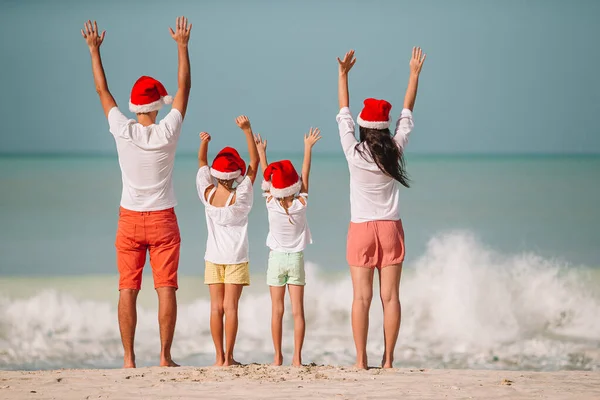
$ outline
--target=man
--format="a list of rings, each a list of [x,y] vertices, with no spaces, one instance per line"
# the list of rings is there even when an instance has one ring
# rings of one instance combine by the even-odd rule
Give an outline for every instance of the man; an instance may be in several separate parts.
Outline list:
[[[116,143],[123,184],[116,241],[117,264],[120,277],[118,315],[121,337],[124,349],[124,368],[135,368],[134,338],[137,319],[136,306],[137,295],[141,288],[142,272],[146,259],[146,253],[149,252],[155,287],[159,301],[159,319],[161,346],[160,366],[179,366],[173,362],[170,352],[175,328],[177,308],[176,300],[177,276],[180,248],[180,235],[174,208],[176,202],[172,182],[172,174],[176,148],[187,107],[191,83],[188,43],[192,26],[185,17],[177,17],[175,32],[169,27],[170,32],[178,47],[178,89],[173,100],[161,83],[151,77],[143,76],[133,86],[129,103],[129,110],[137,114],[137,121],[129,119],[122,114],[108,88],[103,68],[99,49],[105,37],[105,30],[100,36],[96,22],[88,21],[81,32],[90,50],[95,87]],[[173,103],[171,111],[157,124],[156,120],[158,111],[163,105]]]

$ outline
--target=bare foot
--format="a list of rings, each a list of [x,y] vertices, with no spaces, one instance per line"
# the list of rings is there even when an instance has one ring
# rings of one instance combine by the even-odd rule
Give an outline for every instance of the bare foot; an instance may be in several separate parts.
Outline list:
[[[276,355],[275,354],[273,363],[270,365],[275,366],[281,366],[283,363],[283,356],[281,355]]]
[[[124,357],[124,361],[123,368],[136,368],[135,358],[133,357]]]
[[[237,366],[242,364],[238,362],[232,358],[231,359],[225,360],[225,362],[223,364],[224,367],[231,366]]]
[[[381,366],[381,368],[385,369],[389,369],[393,368],[393,359],[386,360],[385,355],[382,359]]]
[[[361,364],[357,363],[353,365],[353,368],[357,369],[368,370],[368,366],[365,362],[364,364],[360,363]]]
[[[300,367],[304,366],[302,364],[301,354],[295,354],[292,361],[292,366],[295,367]]]
[[[222,367],[224,364],[225,359],[224,355],[221,355],[217,354],[216,356],[216,360],[214,364],[213,363],[213,367]]]
[[[181,366],[177,364],[176,363],[169,359],[170,360],[161,360],[160,365],[162,367],[177,367]]]

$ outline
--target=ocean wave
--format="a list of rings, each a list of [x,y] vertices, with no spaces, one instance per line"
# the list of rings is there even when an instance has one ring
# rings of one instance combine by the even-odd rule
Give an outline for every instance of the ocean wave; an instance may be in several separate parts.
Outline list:
[[[563,369],[600,370],[600,299],[597,282],[589,269],[568,267],[560,262],[529,254],[505,255],[484,245],[468,232],[449,232],[435,236],[429,241],[426,252],[405,270],[401,286],[402,324],[396,352],[397,366],[552,370]],[[115,307],[111,303],[81,299],[60,291],[48,289],[28,298],[11,298],[0,295],[0,369],[29,369],[91,367],[119,367],[122,353]],[[349,276],[336,279],[324,279],[319,266],[307,262],[306,312],[307,331],[303,361],[339,365],[352,364],[354,353],[350,321],[352,288]],[[269,293],[244,293],[240,303],[240,319],[236,353],[241,362],[268,362],[272,354]],[[214,350],[209,329],[209,301],[204,297],[179,307],[173,356],[187,365],[211,365]],[[160,348],[156,309],[138,307],[138,323],[136,335],[136,354],[139,365],[156,365]],[[380,305],[375,299],[372,306],[368,348],[371,364],[376,365],[383,351],[382,314]],[[284,353],[290,357],[293,347],[291,313],[286,313],[284,324]]]

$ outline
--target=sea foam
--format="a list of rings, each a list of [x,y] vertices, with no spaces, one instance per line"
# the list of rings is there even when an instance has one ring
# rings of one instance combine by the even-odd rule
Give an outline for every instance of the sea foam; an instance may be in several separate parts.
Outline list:
[[[560,262],[541,258],[533,254],[503,254],[483,244],[469,232],[448,232],[437,235],[429,241],[426,252],[413,263],[406,265],[401,284],[402,324],[396,352],[396,366],[403,367],[493,368],[545,370],[569,369],[600,370],[600,296],[597,270],[569,267]],[[122,354],[115,307],[108,302],[88,300],[49,288],[29,298],[11,298],[0,294],[0,369],[23,369],[83,367],[119,367]],[[333,279],[313,264],[307,263],[306,309],[307,331],[303,357],[305,362],[345,365],[353,363],[354,347],[350,323],[352,288],[349,273]],[[210,301],[206,298],[199,298],[179,307],[173,354],[176,360],[188,365],[211,365],[214,350],[209,328]],[[263,293],[249,292],[242,294],[236,356],[242,362],[268,362],[272,356],[270,325],[270,298],[267,290]],[[157,364],[159,347],[156,309],[138,307],[138,323],[136,335],[136,352],[139,366]],[[376,290],[371,313],[368,349],[370,364],[377,365],[383,352],[382,313]],[[293,324],[289,311],[284,319],[284,351],[288,362],[293,348]]]

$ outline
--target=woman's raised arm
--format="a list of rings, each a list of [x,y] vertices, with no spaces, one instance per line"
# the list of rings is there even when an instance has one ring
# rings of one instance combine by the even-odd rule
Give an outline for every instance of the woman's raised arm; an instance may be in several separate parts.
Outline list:
[[[409,64],[410,68],[410,75],[404,102],[404,108],[413,111],[417,93],[419,77],[423,64],[425,60],[426,56],[420,47],[414,47],[412,51],[412,56]]]
[[[339,65],[338,92],[339,108],[349,107],[348,73],[354,65],[356,61],[356,58],[354,58],[354,50],[351,50],[345,54],[343,61],[338,56],[337,60]]]

